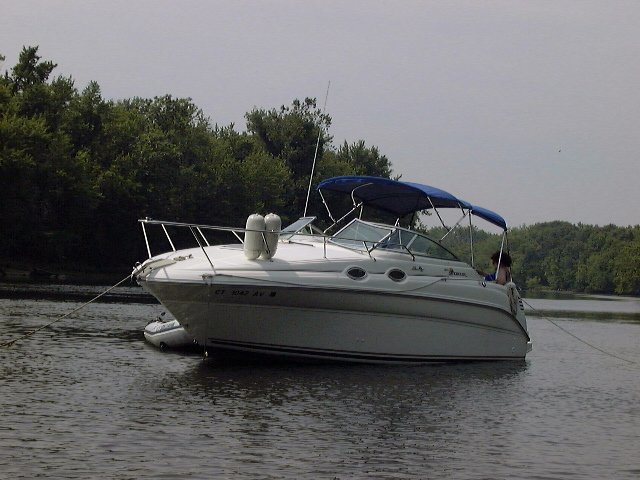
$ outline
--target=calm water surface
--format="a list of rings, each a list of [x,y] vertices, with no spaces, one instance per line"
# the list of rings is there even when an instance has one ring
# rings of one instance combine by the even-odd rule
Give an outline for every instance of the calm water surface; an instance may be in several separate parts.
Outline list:
[[[227,364],[192,353],[163,353],[143,341],[143,325],[163,311],[161,306],[148,302],[136,288],[123,288],[8,349],[0,349],[0,478],[114,478],[349,479],[372,478],[405,479],[439,478],[472,479],[640,479],[640,300],[585,297],[566,299],[527,299],[530,308],[529,325],[535,348],[525,362],[458,364],[413,367],[259,364]],[[0,342],[12,339],[75,309],[102,289],[98,287],[0,285]],[[547,317],[569,332],[606,351],[636,363],[626,362],[590,348],[553,325]]]

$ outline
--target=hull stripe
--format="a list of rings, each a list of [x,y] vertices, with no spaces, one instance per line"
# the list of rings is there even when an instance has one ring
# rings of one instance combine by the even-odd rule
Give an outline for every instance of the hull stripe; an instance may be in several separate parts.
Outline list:
[[[524,360],[521,356],[462,356],[440,355],[405,355],[337,350],[321,350],[268,344],[241,342],[236,342],[213,338],[207,338],[207,347],[234,350],[246,350],[257,353],[287,355],[350,361],[359,361],[397,363],[422,363],[456,361],[468,361],[515,360]]]

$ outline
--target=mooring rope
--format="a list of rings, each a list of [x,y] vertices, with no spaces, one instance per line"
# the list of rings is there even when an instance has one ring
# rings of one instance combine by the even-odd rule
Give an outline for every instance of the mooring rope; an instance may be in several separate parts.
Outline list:
[[[72,311],[54,320],[47,324],[43,325],[39,327],[34,330],[14,339],[0,344],[0,348],[8,348],[12,347],[15,343],[26,338],[27,338],[41,330],[47,328],[57,322],[77,312],[86,306],[95,301],[109,292],[123,283],[127,280],[131,278],[131,274],[129,274],[117,283],[82,305],[78,307]]]
[[[522,299],[525,304],[543,318],[548,321],[562,331],[582,343],[604,354],[617,359],[627,362],[631,364],[638,364],[638,362],[622,357],[604,350],[586,341],[564,328],[559,325],[547,316],[541,314],[541,312],[536,309],[527,302],[526,300]]]

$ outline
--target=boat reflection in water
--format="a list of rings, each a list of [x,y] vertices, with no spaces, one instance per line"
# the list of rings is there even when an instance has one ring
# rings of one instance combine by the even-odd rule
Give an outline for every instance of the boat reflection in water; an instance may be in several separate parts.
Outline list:
[[[245,228],[218,227],[141,219],[150,258],[135,267],[133,274],[139,283],[162,303],[198,344],[218,352],[262,354],[299,358],[374,363],[418,363],[465,360],[522,360],[531,348],[523,305],[515,284],[500,285],[484,280],[471,263],[462,261],[437,241],[411,228],[419,211],[430,210],[440,218],[439,209],[457,209],[461,215],[454,229],[467,219],[473,234],[472,220],[478,217],[503,229],[501,252],[506,248],[507,224],[499,215],[464,201],[444,191],[430,186],[375,177],[347,176],[325,180],[317,187],[326,206],[326,197],[349,197],[354,205],[351,211],[336,221],[328,205],[327,210],[333,224],[324,231],[317,227],[316,217],[304,217],[281,230],[277,215],[250,215]],[[161,225],[172,250],[153,256],[147,234],[148,225]],[[187,227],[199,243],[198,247],[176,250],[168,230]],[[390,213],[397,221],[391,224],[363,220],[365,211]],[[240,242],[233,244],[209,245],[209,238],[222,232],[233,233]]]

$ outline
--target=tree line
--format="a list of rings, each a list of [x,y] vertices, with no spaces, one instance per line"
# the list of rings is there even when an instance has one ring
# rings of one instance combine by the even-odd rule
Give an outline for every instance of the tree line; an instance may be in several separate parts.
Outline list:
[[[79,91],[71,77],[53,76],[56,64],[40,57],[37,47],[24,47],[15,66],[0,77],[0,260],[106,271],[120,272],[148,255],[136,220],[144,217],[238,227],[251,212],[277,212],[285,224],[301,216],[305,208],[309,181],[316,148],[318,161],[313,181],[339,175],[367,175],[391,178],[394,174],[390,160],[363,140],[335,144],[330,133],[331,117],[317,108],[315,99],[294,100],[290,105],[271,109],[255,108],[246,114],[246,130],[238,131],[233,124],[222,127],[212,122],[189,98],[160,97],[111,100],[103,98],[99,84],[93,81]],[[513,229],[509,237],[514,264],[513,273],[519,284],[529,287],[604,293],[640,294],[640,227],[572,225],[566,222],[550,222]],[[478,255],[484,261],[499,242],[496,236],[476,230]],[[308,211],[315,214],[325,212],[317,195],[310,195]],[[448,238],[465,255],[454,234]]]
[[[511,269],[514,280],[519,286],[528,290],[546,290],[628,295],[640,295],[640,225],[623,227],[613,225],[599,226],[580,224],[576,225],[562,221],[553,221],[509,229],[507,246],[514,263]],[[502,234],[493,234],[474,228],[473,234],[475,267],[490,272],[490,257],[499,247]],[[442,242],[462,259],[470,260],[468,229],[458,228]],[[442,228],[433,228],[426,231],[434,238],[442,238],[447,231]]]
[[[23,48],[16,65],[0,78],[0,258],[114,270],[131,267],[133,261],[147,258],[137,219],[146,217],[238,227],[250,213],[276,211],[285,223],[300,217],[304,209],[314,154],[318,146],[318,162],[315,178],[354,173],[390,177],[391,163],[377,148],[359,141],[334,145],[328,132],[332,119],[316,107],[315,99],[294,100],[291,105],[275,109],[255,108],[246,114],[247,130],[239,133],[233,125],[221,126],[212,123],[190,99],[162,96],[151,99],[135,98],[115,101],[104,99],[97,81],[78,91],[71,77],[51,77],[56,65],[41,58],[36,47]],[[310,212],[323,208],[312,195],[309,207]]]

